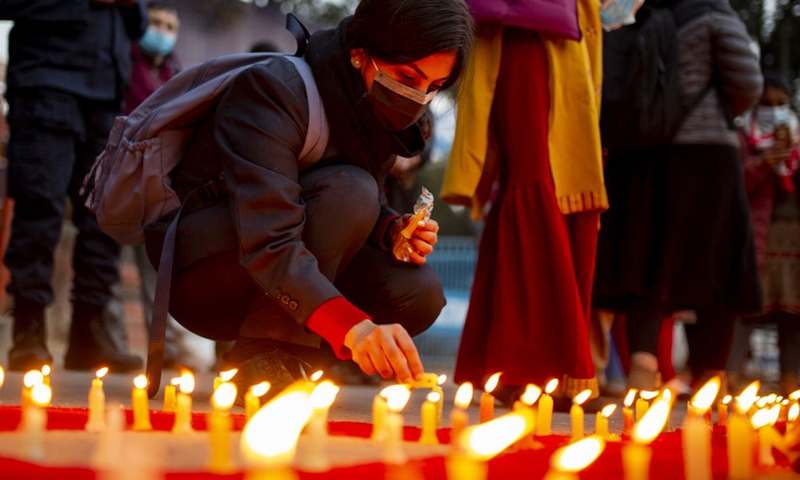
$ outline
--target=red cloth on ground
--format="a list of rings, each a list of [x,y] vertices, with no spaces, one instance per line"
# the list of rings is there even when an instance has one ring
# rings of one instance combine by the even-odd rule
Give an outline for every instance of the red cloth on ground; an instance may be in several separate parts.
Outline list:
[[[596,213],[578,214],[565,218],[557,205],[548,152],[549,69],[544,45],[536,33],[510,30],[504,34],[503,51],[492,116],[500,151],[500,187],[483,231],[473,287],[455,370],[455,381],[470,381],[480,387],[492,373],[503,372],[500,382],[507,385],[544,384],[548,379],[565,375],[577,379],[593,380],[594,372],[588,336],[589,312],[598,223]]]

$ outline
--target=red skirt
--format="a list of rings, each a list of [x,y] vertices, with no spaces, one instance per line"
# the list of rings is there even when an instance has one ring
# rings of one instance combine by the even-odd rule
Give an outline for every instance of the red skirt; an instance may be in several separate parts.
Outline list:
[[[456,362],[455,382],[471,381],[480,389],[491,374],[502,371],[501,384],[521,387],[531,382],[542,386],[551,378],[562,379],[562,393],[569,397],[588,387],[597,393],[589,341],[589,309],[594,268],[599,213],[591,212],[565,216],[558,207],[548,156],[549,71],[545,48],[538,34],[520,29],[506,29],[503,40],[503,52],[492,112],[492,126],[500,147],[500,167],[499,188],[485,223],[470,302]]]

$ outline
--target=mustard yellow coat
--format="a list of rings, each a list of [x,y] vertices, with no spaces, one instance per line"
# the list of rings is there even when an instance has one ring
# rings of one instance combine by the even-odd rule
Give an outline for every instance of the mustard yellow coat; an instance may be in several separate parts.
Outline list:
[[[609,208],[603,177],[599,119],[602,78],[602,36],[598,0],[578,0],[579,21],[584,38],[578,41],[542,36],[548,55],[550,74],[550,104],[548,137],[551,171],[553,176],[558,203],[563,215]],[[492,140],[489,135],[489,120],[502,51],[502,25],[480,25],[468,72],[473,75],[459,96],[455,137],[439,198],[451,203],[472,206],[472,217],[480,220],[496,172],[492,155]]]

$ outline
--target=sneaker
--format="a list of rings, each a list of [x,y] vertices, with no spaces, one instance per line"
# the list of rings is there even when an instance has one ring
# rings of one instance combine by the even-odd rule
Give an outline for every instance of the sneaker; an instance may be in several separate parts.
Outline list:
[[[287,353],[283,349],[276,348],[257,354],[238,364],[230,362],[222,361],[221,372],[237,367],[238,371],[231,381],[237,386],[237,398],[235,404],[244,407],[244,395],[250,387],[267,380],[271,385],[269,390],[261,399],[262,405],[275,397],[298,379],[305,377],[302,360]]]

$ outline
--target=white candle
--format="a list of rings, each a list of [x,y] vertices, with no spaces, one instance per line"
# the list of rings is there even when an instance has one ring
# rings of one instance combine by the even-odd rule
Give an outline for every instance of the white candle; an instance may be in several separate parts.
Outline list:
[[[582,405],[589,397],[591,394],[591,390],[586,389],[573,398],[573,404],[570,410],[570,414],[572,430],[572,442],[582,439],[584,436],[584,412]]]
[[[44,408],[50,402],[52,395],[50,387],[42,383],[38,383],[31,388],[31,403],[23,413],[24,419],[23,419],[25,438],[25,458],[32,461],[40,461],[45,459],[45,454],[43,442],[43,436],[46,428],[47,420],[47,414]]]
[[[212,404],[215,410],[207,416],[211,447],[211,457],[209,465],[209,470],[215,473],[223,473],[232,471],[233,467],[231,459],[230,434],[233,427],[233,423],[228,412],[236,399],[237,389],[233,383],[224,380],[212,394]]]
[[[177,395],[176,402],[176,409],[175,418],[172,430],[173,433],[182,434],[189,433],[194,430],[191,423],[192,400],[191,395],[194,389],[195,383],[194,378],[191,373],[187,373],[181,376],[180,391]]]
[[[384,390],[386,393],[388,411],[386,417],[386,438],[384,454],[384,462],[391,465],[401,465],[406,463],[408,458],[403,448],[403,428],[404,424],[402,415],[400,413],[405,406],[410,396],[410,391],[403,385],[395,385]]]
[[[433,391],[428,395],[421,408],[421,419],[422,425],[419,443],[429,445],[435,445],[439,443],[437,436],[437,426],[438,404],[441,397],[440,393]]]
[[[104,394],[102,377],[108,372],[108,368],[105,367],[100,369],[96,372],[96,378],[92,380],[91,386],[88,396],[88,420],[85,426],[86,431],[93,432],[100,432],[106,429],[105,414],[105,394]]]
[[[655,402],[652,408],[648,408],[648,412],[635,424],[632,434],[633,441],[623,445],[622,452],[624,475],[625,480],[647,480],[649,476],[649,470],[652,451],[650,444],[664,429],[671,406],[668,401],[660,400]]]
[[[373,425],[371,437],[375,441],[384,441],[386,438],[386,422],[387,410],[388,410],[385,397],[381,393],[375,396],[373,401],[372,410]]]
[[[490,420],[494,417],[494,402],[495,400],[492,393],[498,384],[501,373],[494,373],[487,381],[484,388],[485,392],[481,394],[479,402],[479,422],[484,423]]]
[[[133,430],[138,431],[148,431],[153,429],[150,421],[149,402],[146,390],[148,383],[146,375],[140,375],[134,378],[134,388],[132,392],[132,406],[134,421],[133,426]]]
[[[443,423],[443,415],[444,395],[443,390],[441,386],[446,382],[447,376],[443,374],[438,377],[437,384],[432,388],[432,392],[439,394],[439,399],[437,403],[436,428],[441,428]]]
[[[687,405],[689,410],[682,429],[682,442],[686,480],[711,480],[712,476],[711,465],[711,431],[704,418],[706,413],[711,407],[719,391],[721,382],[719,377],[715,377],[710,380],[698,391]]]
[[[465,382],[457,390],[454,402],[454,407],[451,412],[450,421],[451,430],[450,431],[450,442],[454,442],[461,433],[469,424],[469,416],[466,410],[469,406],[472,400],[473,394],[473,385],[469,382]]]
[[[264,381],[249,387],[245,395],[245,417],[248,421],[261,407],[261,398],[268,392],[271,387],[270,382]]]
[[[558,379],[552,379],[546,384],[544,393],[539,400],[538,416],[537,419],[536,435],[543,436],[551,435],[551,430],[553,410],[553,401],[552,394],[558,386]]]
[[[754,433],[750,422],[747,417],[747,413],[755,401],[760,382],[756,381],[752,383],[736,398],[734,412],[728,419],[727,441],[728,445],[728,475],[730,480],[747,480],[752,478],[753,474]]]
[[[596,460],[605,448],[605,440],[595,436],[590,436],[559,449],[554,452],[550,459],[551,468],[543,479],[548,480],[578,480],[577,473],[589,466]]]
[[[328,433],[328,412],[339,391],[339,387],[329,380],[325,380],[317,385],[312,392],[310,398],[313,408],[313,412],[306,429],[307,434],[305,441],[304,448],[299,450],[297,457],[296,464],[302,471],[317,472],[323,472],[330,469],[330,462],[325,451]]]

